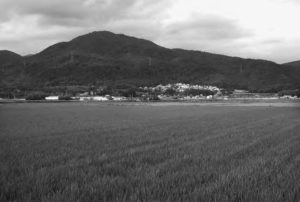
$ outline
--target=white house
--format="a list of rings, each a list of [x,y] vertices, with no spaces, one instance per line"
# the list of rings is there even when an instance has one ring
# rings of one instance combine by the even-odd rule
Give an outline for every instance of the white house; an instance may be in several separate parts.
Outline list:
[[[80,99],[78,100],[83,101],[106,101],[110,100],[106,97],[100,96],[87,96],[85,97],[80,97]]]
[[[127,98],[122,96],[112,96],[112,99],[115,101],[123,101],[127,100]]]
[[[97,101],[106,101],[110,100],[106,97],[100,96],[95,96],[90,98],[92,98],[92,100]]]
[[[59,100],[59,96],[49,96],[44,98],[47,99],[45,100],[52,101]]]
[[[281,99],[297,99],[297,96],[285,95],[281,97],[279,98]]]

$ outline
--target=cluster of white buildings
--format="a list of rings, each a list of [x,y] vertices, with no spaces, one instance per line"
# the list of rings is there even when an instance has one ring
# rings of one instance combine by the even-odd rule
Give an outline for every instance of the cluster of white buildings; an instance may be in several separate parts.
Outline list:
[[[76,97],[72,97],[71,100],[86,101],[124,101],[131,100],[140,101],[151,100],[151,94],[155,94],[159,100],[165,101],[172,100],[216,100],[220,99],[224,100],[233,99],[294,99],[300,99],[295,96],[285,95],[280,97],[278,94],[266,93],[251,93],[245,90],[234,90],[232,94],[228,95],[223,95],[221,92],[222,89],[215,86],[205,85],[194,85],[182,83],[177,83],[173,84],[169,84],[165,85],[160,84],[156,86],[152,87],[139,87],[139,96],[135,98],[127,98],[123,96],[113,96],[109,95],[101,96],[97,96],[92,93],[87,92],[80,94]],[[204,92],[204,94],[195,95],[195,93],[191,93],[189,94],[188,90],[199,90],[212,91],[211,95]],[[60,100],[58,96],[49,96],[44,99],[51,101]],[[167,90],[172,90],[174,93],[168,93]]]
[[[285,95],[278,98],[283,99],[292,99],[293,100],[300,99],[300,98],[296,97],[298,96]]]
[[[126,101],[127,99],[126,97],[120,96],[113,96],[108,95],[104,96],[91,96],[79,97],[79,100],[82,101]]]
[[[123,101],[127,100],[127,98],[122,96],[113,96],[107,95],[105,96],[83,96],[75,97],[71,97],[72,100],[87,101]],[[50,101],[57,101],[59,100],[59,96],[49,96],[45,98],[45,100]]]
[[[183,101],[190,100],[213,100],[211,99],[216,98],[212,95],[204,96],[199,95],[195,96],[184,96],[180,97],[174,96],[158,95],[158,98],[163,101],[176,100],[185,100]]]
[[[145,91],[153,91],[151,92],[157,91],[164,92],[169,89],[172,89],[176,91],[177,92],[183,92],[190,89],[203,90],[209,90],[215,92],[220,92],[221,89],[215,86],[203,85],[194,85],[182,83],[177,83],[173,84],[169,84],[165,85],[160,84],[154,87],[141,87],[139,88]]]

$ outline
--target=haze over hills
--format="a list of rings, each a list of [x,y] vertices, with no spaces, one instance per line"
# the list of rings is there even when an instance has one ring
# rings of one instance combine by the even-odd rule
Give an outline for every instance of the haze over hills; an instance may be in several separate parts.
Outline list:
[[[193,51],[178,49],[168,49],[160,46],[150,41],[120,34],[116,34],[106,31],[94,32],[76,38],[68,42],[63,42],[55,44],[49,47],[37,54],[24,57],[8,51],[0,51],[0,59],[1,79],[0,83],[2,91],[15,88],[22,89],[41,89],[51,86],[66,86],[79,85],[84,86],[93,85],[98,86],[102,85],[121,86],[136,86],[153,85],[180,82],[195,84],[215,85],[219,87],[230,88],[248,89],[253,91],[274,92],[284,89],[295,89],[300,88],[300,69],[293,65],[288,64],[280,65],[270,61],[238,58],[198,51]]]

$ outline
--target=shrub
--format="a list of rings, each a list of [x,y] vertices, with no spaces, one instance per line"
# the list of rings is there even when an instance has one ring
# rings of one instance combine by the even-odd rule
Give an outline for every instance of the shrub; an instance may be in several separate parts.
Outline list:
[[[165,92],[166,95],[168,95],[172,96],[176,94],[176,91],[174,89],[170,88],[168,88]]]
[[[150,97],[149,100],[152,101],[159,101],[160,100],[158,96],[156,95],[154,95]]]
[[[207,89],[188,89],[183,92],[187,95],[198,96],[196,95],[201,95],[201,94],[205,96],[212,95],[214,95],[214,92]]]
[[[57,99],[62,100],[72,100],[72,97],[69,95],[65,95],[63,96],[59,96],[59,98]]]
[[[136,97],[137,95],[136,90],[133,88],[129,89],[128,89],[122,92],[121,93],[122,96],[127,97]]]
[[[113,91],[113,89],[111,87],[108,87],[98,90],[96,94],[102,96],[108,95],[112,95]]]
[[[47,95],[45,93],[41,92],[34,92],[29,94],[24,98],[27,100],[45,100],[45,98]]]
[[[300,90],[283,90],[277,93],[279,94],[277,95],[282,96],[287,95],[300,97]]]

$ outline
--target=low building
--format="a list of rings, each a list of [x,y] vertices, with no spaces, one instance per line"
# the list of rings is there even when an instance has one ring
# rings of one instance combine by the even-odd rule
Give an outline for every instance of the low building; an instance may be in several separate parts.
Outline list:
[[[128,99],[126,97],[122,96],[112,96],[112,100],[117,101],[125,101]]]
[[[83,97],[80,97],[79,100],[82,101],[106,101],[110,100],[106,97],[102,96],[87,96]]]
[[[81,93],[77,96],[82,97],[88,97],[89,93],[90,92],[83,92],[85,93]]]
[[[91,97],[93,101],[107,101],[110,100],[106,97],[100,96],[93,96],[95,97]]]
[[[234,90],[232,94],[231,93],[230,98],[255,98],[256,96],[257,95],[253,93],[249,93],[249,91],[245,90]]]
[[[46,99],[44,100],[53,101],[59,100],[59,96],[49,96],[44,98]]]
[[[295,99],[299,99],[298,98],[297,96],[285,95],[283,96],[281,96],[280,99],[293,99],[291,100]]]

